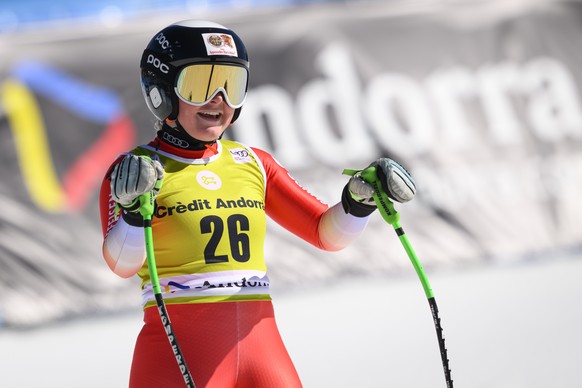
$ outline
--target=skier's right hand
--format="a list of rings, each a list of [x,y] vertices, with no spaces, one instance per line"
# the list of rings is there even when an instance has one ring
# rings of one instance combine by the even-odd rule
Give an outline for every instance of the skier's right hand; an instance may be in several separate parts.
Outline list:
[[[119,163],[115,165],[110,175],[111,180],[110,184],[112,199],[119,204],[125,209],[132,212],[138,211],[140,204],[138,199],[141,195],[152,191],[155,197],[158,193],[156,187],[156,182],[164,178],[164,168],[158,160],[153,160],[148,157],[127,154]]]

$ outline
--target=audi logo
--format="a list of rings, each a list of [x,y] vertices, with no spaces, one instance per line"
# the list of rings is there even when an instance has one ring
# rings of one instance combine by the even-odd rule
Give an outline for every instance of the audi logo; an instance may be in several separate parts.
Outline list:
[[[163,139],[169,143],[181,148],[188,148],[190,144],[186,141],[173,136],[166,132],[163,135]]]

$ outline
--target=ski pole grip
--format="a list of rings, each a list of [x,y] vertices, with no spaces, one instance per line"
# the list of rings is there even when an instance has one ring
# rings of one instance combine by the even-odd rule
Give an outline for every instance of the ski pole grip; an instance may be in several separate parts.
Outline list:
[[[378,180],[378,177],[376,171],[376,167],[374,166],[370,166],[363,170],[351,169],[344,169],[343,172],[344,175],[353,176],[359,173],[362,179],[367,183],[371,185]]]
[[[142,216],[145,220],[151,220],[155,207],[155,197],[154,192],[157,193],[161,190],[163,179],[158,179],[153,189],[150,191],[139,196],[139,200],[140,204],[139,211]]]
[[[140,206],[139,211],[142,216],[144,220],[151,220],[153,214],[154,208],[154,199],[153,191],[142,194],[139,198]]]
[[[345,169],[343,170],[343,174],[353,176],[359,172],[361,178],[367,183],[371,185],[373,189],[373,198],[381,214],[385,221],[396,228],[400,227],[399,223],[400,215],[395,209],[393,203],[383,189],[374,165],[363,170]]]

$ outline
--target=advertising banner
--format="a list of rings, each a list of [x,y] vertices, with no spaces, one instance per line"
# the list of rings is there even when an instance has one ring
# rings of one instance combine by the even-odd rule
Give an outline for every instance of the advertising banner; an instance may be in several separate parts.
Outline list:
[[[339,5],[240,15],[212,19],[233,29],[244,39],[251,59],[250,90],[238,122],[227,131],[226,137],[270,151],[301,185],[330,205],[337,203],[348,177],[341,174],[344,168],[364,168],[378,157],[391,157],[406,166],[417,181],[418,195],[412,203],[395,206],[425,269],[458,268],[479,263],[549,258],[558,252],[579,251],[582,241],[582,203],[582,111],[580,89],[582,82],[582,27],[579,3],[562,3],[540,8],[506,9],[498,5],[469,5],[462,7],[398,8],[394,5]],[[97,205],[98,189],[105,170],[116,155],[154,137],[154,118],[147,109],[139,87],[139,59],[144,48],[157,31],[184,15],[168,20],[145,21],[114,30],[74,27],[3,36],[0,45],[0,135],[1,139],[0,232],[0,322],[9,327],[32,326],[67,317],[120,310],[140,303],[139,280],[116,278],[100,256],[102,240]],[[321,252],[270,222],[265,255],[274,287],[317,287],[351,276],[399,275],[413,270],[391,227],[374,213],[363,237],[341,252]]]

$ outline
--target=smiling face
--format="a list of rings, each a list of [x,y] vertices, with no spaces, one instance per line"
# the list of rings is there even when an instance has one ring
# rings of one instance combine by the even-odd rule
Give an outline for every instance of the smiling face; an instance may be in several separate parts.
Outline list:
[[[229,106],[224,100],[222,93],[219,93],[203,106],[196,106],[190,105],[179,99],[179,111],[177,119],[189,135],[198,140],[208,142],[217,140],[224,131],[230,125],[234,115],[235,109]]]

